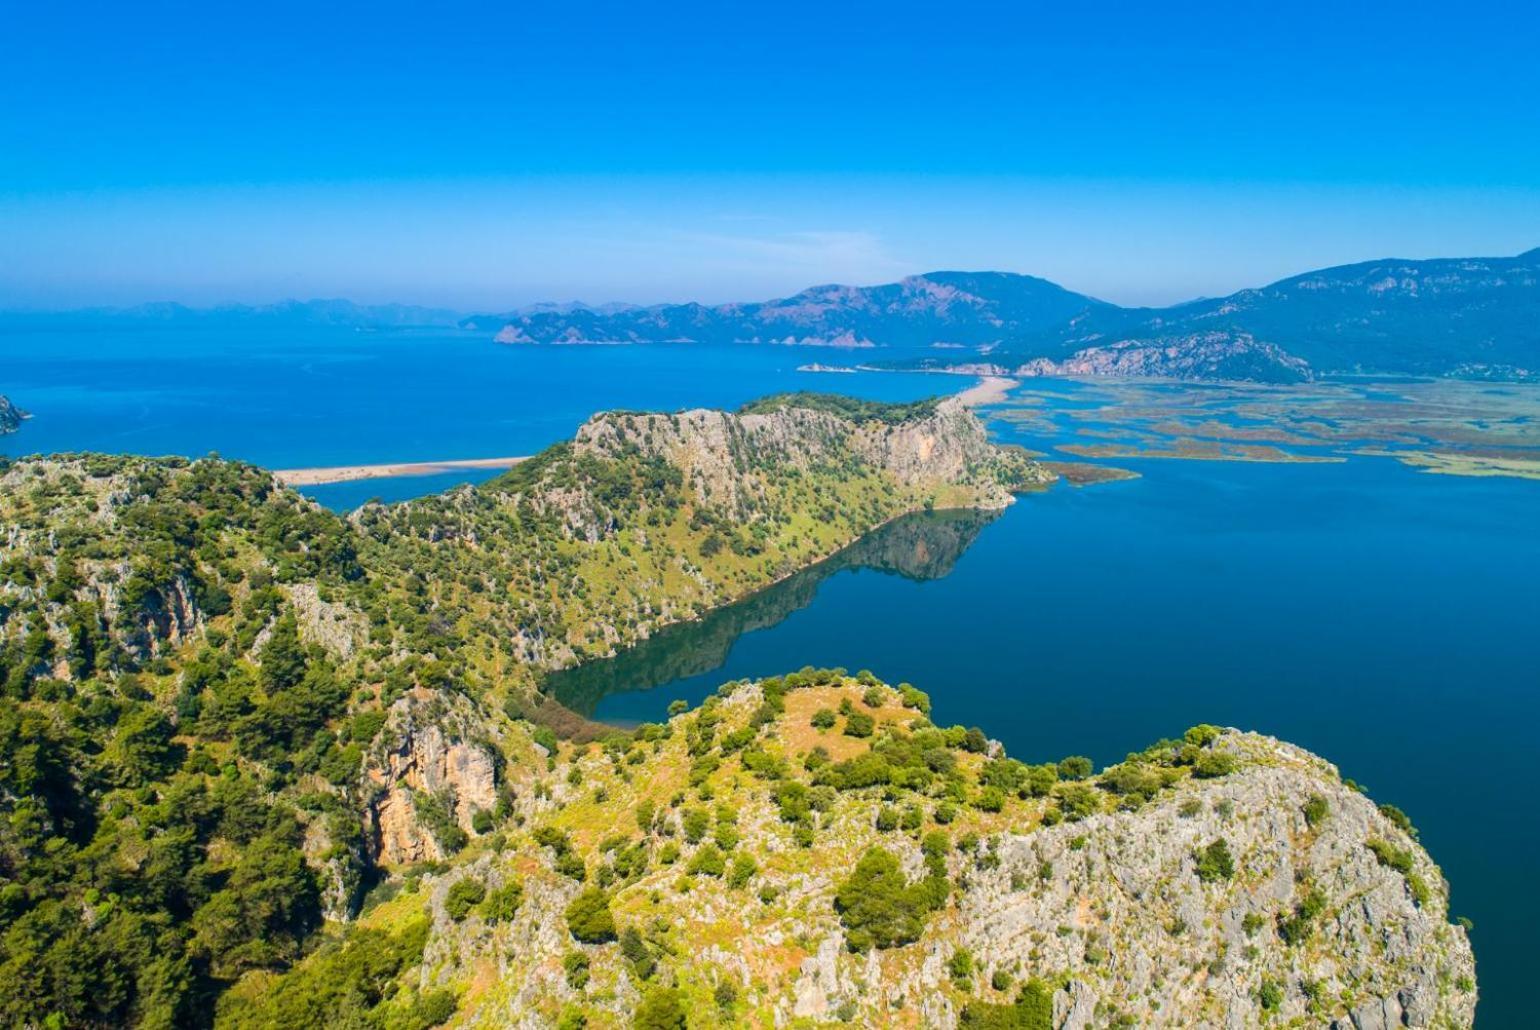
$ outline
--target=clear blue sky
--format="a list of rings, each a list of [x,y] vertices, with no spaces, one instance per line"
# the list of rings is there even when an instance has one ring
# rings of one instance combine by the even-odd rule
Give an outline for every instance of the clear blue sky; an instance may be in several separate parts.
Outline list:
[[[783,294],[817,281],[873,282],[935,268],[997,268],[1036,273],[1115,301],[1161,302],[1228,291],[1320,265],[1379,256],[1512,253],[1540,244],[1540,16],[1532,3],[904,3],[524,4],[50,3],[0,0],[0,306],[39,307],[177,299],[193,303],[332,295],[492,309],[541,299],[720,300]]]

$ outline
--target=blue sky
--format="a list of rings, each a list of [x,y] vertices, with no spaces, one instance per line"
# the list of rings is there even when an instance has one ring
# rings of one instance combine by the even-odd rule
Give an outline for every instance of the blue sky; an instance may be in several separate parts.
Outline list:
[[[782,294],[819,281],[875,282],[934,268],[998,268],[1036,273],[1111,300],[1149,304],[1229,291],[1316,266],[1377,256],[1512,253],[1540,244],[1540,22],[1533,4],[972,4],[219,4],[46,4],[4,0],[6,32],[0,33],[0,305],[31,308],[172,298],[194,303],[324,295],[493,309],[542,299],[721,300]]]

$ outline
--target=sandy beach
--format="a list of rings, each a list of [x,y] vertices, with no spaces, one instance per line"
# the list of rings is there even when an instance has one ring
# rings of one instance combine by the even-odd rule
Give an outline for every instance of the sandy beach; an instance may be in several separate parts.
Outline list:
[[[1003,403],[1008,397],[1009,391],[1020,384],[1016,380],[997,376],[985,376],[975,385],[960,392],[956,395],[966,405],[972,407]]]
[[[505,469],[525,460],[524,456],[474,459],[457,459],[409,463],[398,463],[275,470],[274,476],[289,487],[311,486],[380,478],[426,475],[462,469]],[[1001,403],[1007,398],[1009,390],[1018,385],[1017,381],[1005,377],[985,376],[975,385],[956,394],[968,407]]]
[[[522,456],[510,457],[432,461],[427,462],[340,466],[334,467],[277,470],[273,473],[278,480],[289,486],[309,486],[378,478],[426,475],[462,469],[506,469],[526,459]]]

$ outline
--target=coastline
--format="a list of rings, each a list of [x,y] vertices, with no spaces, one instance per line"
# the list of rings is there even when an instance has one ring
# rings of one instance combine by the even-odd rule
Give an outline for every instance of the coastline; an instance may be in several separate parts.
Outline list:
[[[428,475],[462,469],[505,469],[525,460],[526,456],[472,459],[458,459],[408,463],[396,463],[274,470],[273,474],[280,482],[292,487],[324,485],[370,479]]]
[[[1018,380],[999,376],[983,376],[977,384],[954,394],[967,407],[979,407],[1003,403],[1008,399],[1009,391],[1020,385]]]
[[[372,479],[428,475],[462,469],[505,469],[525,460],[527,455],[491,458],[438,460],[434,461],[285,469],[273,471],[276,479],[290,487],[316,486]],[[1016,380],[995,376],[985,376],[975,385],[953,395],[969,408],[1001,403],[1006,400],[1010,390],[1019,385]]]

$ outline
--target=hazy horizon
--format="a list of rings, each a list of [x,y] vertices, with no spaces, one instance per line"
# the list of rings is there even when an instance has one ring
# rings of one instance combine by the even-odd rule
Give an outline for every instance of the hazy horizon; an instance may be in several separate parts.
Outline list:
[[[280,295],[202,300],[188,300],[173,296],[146,297],[138,300],[57,306],[0,305],[0,313],[30,315],[131,312],[136,309],[164,305],[179,306],[195,312],[208,312],[226,308],[258,308],[287,304],[351,303],[361,307],[396,307],[446,311],[458,317],[505,314],[532,307],[580,305],[596,308],[611,306],[647,307],[694,301],[710,305],[775,301],[812,288],[831,285],[862,287],[879,286],[914,277],[944,273],[1006,273],[1046,279],[1073,292],[1128,307],[1165,307],[1224,296],[1242,289],[1265,286],[1296,275],[1337,266],[1385,260],[1419,261],[1446,258],[1499,258],[1516,256],[1540,247],[1525,247],[1506,253],[1416,254],[1386,254],[1300,268],[1268,280],[1243,284],[1222,293],[1196,294],[1165,301],[1125,303],[1033,272],[998,268],[931,268],[867,282],[813,281],[782,294],[758,296],[729,296],[713,299],[682,297],[663,300],[641,298],[547,297],[502,304],[492,303],[472,307],[388,297],[366,300],[344,295],[324,296]]]
[[[1540,107],[1540,72],[1528,50],[1537,15],[1496,3],[1471,3],[1453,20],[1439,4],[1403,4],[1392,19],[1318,2],[1265,11],[1196,2],[1177,9],[1100,11],[983,3],[941,13],[921,5],[781,5],[771,11],[671,7],[668,18],[625,4],[438,11],[273,4],[255,16],[156,4],[82,11],[73,4],[17,10],[0,71],[0,308],[52,310],[170,300],[194,306],[324,296],[482,311],[546,302],[709,303],[785,296],[817,283],[873,284],[944,267],[1022,272],[1122,305],[1162,305],[1266,283],[1304,270],[1382,257],[1510,255],[1540,244],[1540,133],[1515,133]]]

